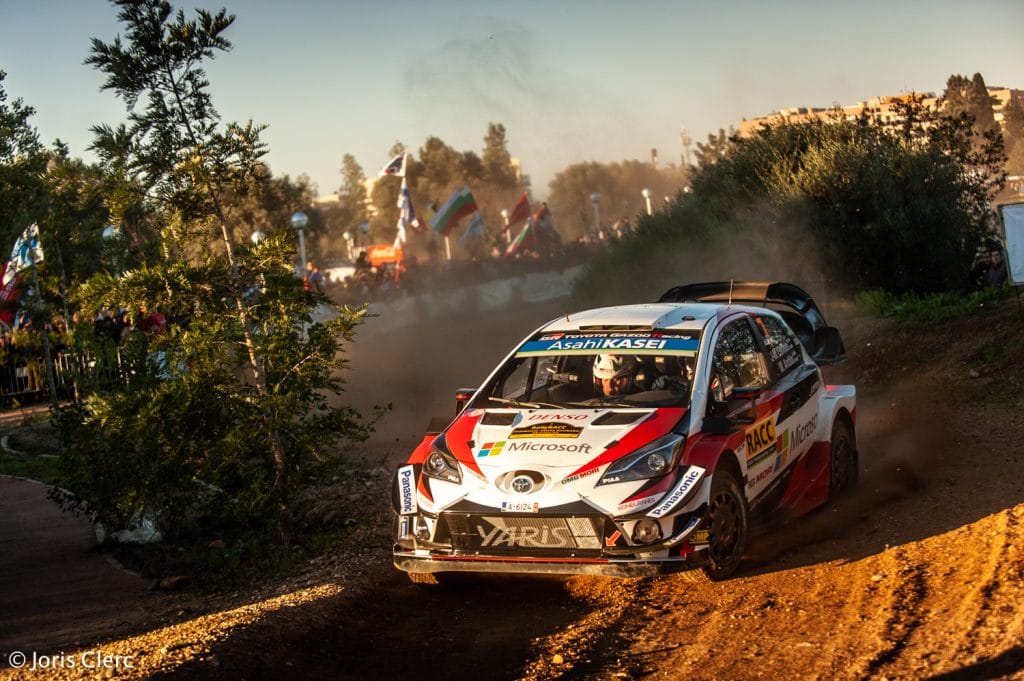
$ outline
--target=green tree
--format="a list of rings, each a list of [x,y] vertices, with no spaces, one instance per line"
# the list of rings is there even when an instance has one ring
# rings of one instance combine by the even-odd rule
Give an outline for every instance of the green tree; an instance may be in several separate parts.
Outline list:
[[[687,182],[689,174],[686,169],[670,166],[658,169],[648,162],[631,160],[618,163],[603,164],[594,162],[574,164],[559,172],[551,182],[548,203],[550,209],[564,238],[573,239],[582,237],[595,238],[595,215],[591,196],[595,191],[600,195],[598,206],[602,229],[618,220],[632,221],[638,214],[647,212],[642,190],[648,190],[652,198],[652,209],[658,210],[663,207],[664,197],[677,194]]]
[[[7,74],[0,69],[0,247],[7,247],[2,253],[7,254],[15,239],[32,223],[37,221],[45,211],[46,199],[46,190],[44,178],[48,157],[35,129],[28,120],[36,112],[19,98],[9,103],[3,82]]]
[[[145,207],[139,218],[160,227],[160,259],[135,265],[118,277],[98,275],[77,293],[84,307],[108,304],[135,312],[143,322],[124,348],[125,384],[96,393],[61,413],[60,421],[68,450],[66,472],[77,497],[67,500],[115,523],[142,512],[157,512],[162,527],[171,535],[180,532],[198,500],[217,490],[221,511],[250,522],[273,514],[285,543],[292,538],[292,504],[299,475],[340,438],[365,435],[354,411],[328,405],[328,394],[340,391],[340,343],[350,339],[363,312],[336,307],[322,295],[304,291],[292,271],[293,238],[283,230],[258,243],[237,239],[240,231],[231,221],[232,204],[267,185],[259,125],[220,124],[201,63],[232,47],[224,35],[235,17],[197,9],[194,20],[162,0],[114,0],[128,40],[94,41],[88,62],[107,75],[103,88],[114,91],[128,106],[127,124],[116,129],[97,126],[95,147],[107,164],[122,170],[124,192],[137,191],[137,203]],[[334,307],[337,318],[310,324],[317,305]],[[220,249],[194,248],[209,243],[211,232],[220,235]],[[164,327],[157,322],[156,310],[171,322]],[[117,485],[111,488],[110,471],[119,470]]]
[[[350,215],[350,222],[344,226],[347,230],[355,232],[360,224],[368,221],[368,194],[366,188],[366,176],[362,168],[351,154],[344,154],[341,172],[343,180],[339,193],[340,202],[342,206]]]
[[[1006,169],[1009,174],[1020,176],[1024,174],[1024,98],[1014,95],[1006,105],[1003,112],[1003,133],[1008,157]]]
[[[699,168],[712,164],[724,158],[733,142],[735,136],[735,132],[731,127],[727,133],[726,130],[720,128],[717,134],[709,134],[706,143],[697,142],[696,146],[695,157]]]
[[[48,197],[48,211],[39,219],[40,239],[46,260],[39,266],[42,291],[50,297],[46,310],[57,310],[56,316],[69,323],[74,309],[69,302],[69,293],[99,271],[115,272],[122,258],[125,244],[118,238],[116,244],[103,236],[110,220],[105,198],[106,180],[100,167],[69,157],[66,147],[58,145],[48,164],[45,179]]]
[[[976,73],[971,79],[955,73],[947,79],[947,86],[941,98],[943,115],[948,118],[966,117],[970,121],[974,131],[973,140],[975,147],[983,147],[986,134],[991,134],[999,129],[995,120],[993,108],[994,100],[989,93],[981,73]]]
[[[511,156],[508,151],[505,126],[499,123],[489,123],[487,133],[484,138],[484,146],[482,158],[484,179],[495,189],[515,189],[517,181],[516,173],[511,161]]]
[[[926,111],[914,110],[912,114],[921,124],[912,129],[884,125],[865,116],[855,121],[825,120],[767,126],[749,138],[734,140],[718,162],[701,166],[693,179],[690,193],[679,193],[665,210],[640,220],[638,232],[595,260],[577,285],[577,295],[587,301],[606,302],[656,296],[671,285],[706,278],[817,280],[824,271],[833,284],[921,293],[959,289],[966,285],[975,249],[993,225],[989,199],[1001,182],[998,138],[986,137],[988,154],[972,148],[973,130],[964,117],[931,121]]]

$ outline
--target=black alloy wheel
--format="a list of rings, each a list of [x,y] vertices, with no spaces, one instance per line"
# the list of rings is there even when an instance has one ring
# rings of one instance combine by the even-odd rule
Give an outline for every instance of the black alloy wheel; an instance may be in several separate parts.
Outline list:
[[[843,494],[853,489],[858,482],[859,466],[853,432],[848,423],[843,419],[837,419],[834,424],[831,437],[829,462],[830,468],[829,496],[832,497]]]
[[[703,568],[711,579],[718,580],[729,578],[738,568],[746,545],[748,530],[748,518],[746,502],[736,478],[728,469],[718,469],[712,479],[707,518],[709,531],[708,564]]]

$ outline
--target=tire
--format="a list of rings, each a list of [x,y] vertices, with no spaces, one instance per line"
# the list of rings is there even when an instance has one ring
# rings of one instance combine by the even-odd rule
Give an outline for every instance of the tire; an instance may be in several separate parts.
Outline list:
[[[854,435],[851,427],[845,419],[837,418],[833,426],[830,444],[829,463],[829,499],[845,494],[851,490],[857,485],[859,474],[859,464]]]
[[[749,525],[747,503],[735,475],[727,469],[717,469],[712,479],[708,505],[707,520],[709,531],[707,555],[708,561],[703,570],[709,578],[716,581],[726,579],[733,575],[739,567],[747,542]]]

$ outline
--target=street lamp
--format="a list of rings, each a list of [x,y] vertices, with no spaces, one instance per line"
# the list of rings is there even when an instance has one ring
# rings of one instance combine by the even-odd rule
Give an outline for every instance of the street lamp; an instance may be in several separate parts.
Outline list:
[[[642,190],[642,195],[646,202],[646,208],[648,216],[652,215],[651,193],[647,187]]]
[[[354,239],[353,235],[351,231],[345,231],[343,236],[345,242],[346,250],[346,256],[348,260],[353,260],[354,243]]]
[[[599,208],[600,196],[600,192],[594,192],[589,196],[594,208],[595,220],[595,230],[597,238],[601,239],[600,214]]]
[[[115,225],[108,225],[101,232],[102,239],[105,245],[104,250],[109,254],[114,267],[116,278],[120,278],[122,273],[121,270],[123,246],[121,242],[122,234],[121,230]]]
[[[298,233],[300,250],[300,263],[299,276],[302,278],[306,264],[306,256],[304,234],[304,230],[309,220],[307,215],[301,211],[297,211],[290,217],[291,225]]]
[[[512,239],[509,228],[509,211],[503,207],[500,212],[503,219],[504,228],[504,232],[506,239],[506,244],[510,244]]]

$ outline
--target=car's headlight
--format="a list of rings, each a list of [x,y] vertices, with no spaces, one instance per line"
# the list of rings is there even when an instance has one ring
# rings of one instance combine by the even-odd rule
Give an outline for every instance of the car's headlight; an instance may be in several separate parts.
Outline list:
[[[461,473],[457,459],[453,455],[448,452],[444,451],[435,445],[428,456],[424,461],[422,469],[423,473],[429,477],[448,482],[458,484],[462,481]]]
[[[685,436],[671,433],[657,439],[610,465],[598,482],[598,485],[646,479],[662,476],[671,471],[677,462],[685,444]]]

